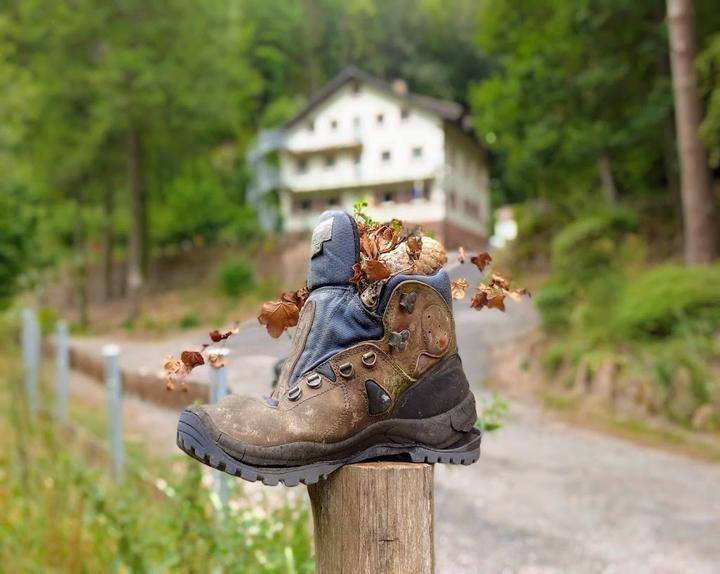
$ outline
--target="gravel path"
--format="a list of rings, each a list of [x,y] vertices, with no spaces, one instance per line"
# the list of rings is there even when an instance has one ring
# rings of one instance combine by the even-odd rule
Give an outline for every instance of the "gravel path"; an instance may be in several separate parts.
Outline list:
[[[628,573],[691,574],[720,573],[720,465],[704,463],[565,425],[545,416],[538,407],[512,402],[510,422],[499,432],[486,437],[480,462],[468,468],[436,466],[436,539],[438,573]],[[531,303],[511,304],[506,315],[495,311],[470,311],[467,300],[456,304],[456,320],[461,356],[476,392],[488,369],[488,344],[500,344],[534,328],[538,320]],[[229,377],[234,392],[266,394],[273,362],[287,353],[289,339],[270,340],[260,326],[251,326],[230,340],[232,350]],[[157,342],[121,340],[123,367],[156,372],[164,354],[176,353],[205,339],[205,332],[197,331]],[[148,414],[139,414],[146,406],[128,403],[126,428],[158,427],[149,431],[156,446],[169,453],[174,447],[174,432],[175,413],[147,405]],[[108,339],[75,340],[74,345],[95,353]],[[466,276],[471,283],[476,280],[468,265],[450,267],[451,277]]]

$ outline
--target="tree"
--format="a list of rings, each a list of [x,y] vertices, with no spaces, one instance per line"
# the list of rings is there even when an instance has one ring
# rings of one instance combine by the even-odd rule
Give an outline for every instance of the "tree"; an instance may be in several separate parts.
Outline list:
[[[470,95],[477,128],[490,148],[501,156],[503,184],[517,197],[547,197],[563,202],[580,195],[584,206],[593,194],[610,204],[622,197],[654,194],[666,187],[672,170],[663,155],[663,143],[671,112],[671,95],[667,76],[662,71],[668,53],[664,32],[664,11],[659,3],[610,0],[492,0],[481,9],[478,39],[481,47],[498,62],[495,73],[489,80],[477,83]]]
[[[98,0],[59,1],[48,4],[39,0],[10,1],[5,11],[14,64],[32,79],[35,109],[13,158],[27,167],[26,183],[43,195],[50,215],[63,214],[68,220],[79,290],[88,265],[88,243],[101,238],[107,258],[112,254],[115,203],[127,209],[128,232],[127,253],[131,319],[139,314],[148,244],[147,213],[149,198],[161,196],[165,183],[179,172],[184,162],[208,157],[215,146],[246,139],[256,107],[253,99],[258,90],[258,76],[248,67],[247,50],[249,35],[233,0],[209,3],[198,0],[171,0],[160,5],[134,0],[114,4]]]
[[[703,113],[699,94],[697,74],[694,66],[697,50],[692,0],[668,0],[667,6],[673,87],[675,98],[675,112],[681,173],[681,184],[685,245],[685,260],[687,264],[699,264],[711,262],[716,255],[717,234],[715,201],[712,193],[707,155],[699,134]]]

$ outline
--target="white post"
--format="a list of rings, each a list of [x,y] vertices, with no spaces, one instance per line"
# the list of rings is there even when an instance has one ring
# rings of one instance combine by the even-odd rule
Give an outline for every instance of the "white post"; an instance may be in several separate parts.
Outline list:
[[[32,416],[36,415],[38,408],[38,382],[40,351],[40,330],[36,314],[34,310],[29,308],[24,308],[22,316],[22,343],[25,389],[29,411]]]
[[[227,371],[223,364],[224,359],[230,351],[226,348],[212,349],[209,354],[210,359],[210,390],[209,397],[211,403],[219,402],[227,393]],[[229,495],[228,475],[221,471],[216,471],[216,491],[223,513],[227,511]],[[221,366],[214,366],[219,364]]]
[[[110,448],[113,471],[115,479],[121,479],[124,471],[124,449],[122,429],[121,379],[119,362],[120,350],[119,345],[109,344],[102,347],[105,370],[105,376],[108,393],[108,415]]]
[[[63,422],[67,421],[67,405],[70,373],[69,372],[69,352],[68,329],[67,323],[61,320],[57,324],[56,341],[56,416],[58,421]]]

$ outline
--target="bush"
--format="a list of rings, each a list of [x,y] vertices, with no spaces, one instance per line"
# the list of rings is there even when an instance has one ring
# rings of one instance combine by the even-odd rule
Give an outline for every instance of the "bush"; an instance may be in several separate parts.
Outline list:
[[[644,273],[628,284],[622,293],[616,313],[616,325],[619,333],[626,336],[666,337],[672,334],[687,323],[705,323],[710,330],[720,327],[720,266],[686,267],[668,265],[654,268]]]
[[[234,259],[224,262],[221,266],[218,273],[218,278],[220,287],[223,293],[229,297],[235,298],[250,291],[255,286],[253,269],[250,263],[243,259]]]
[[[557,282],[550,282],[540,290],[535,298],[535,303],[541,315],[542,323],[544,329],[549,332],[557,332],[568,327],[573,301],[573,292],[571,287]]]
[[[605,338],[609,320],[617,293],[624,285],[626,268],[645,254],[642,246],[632,234],[637,227],[637,220],[633,214],[619,210],[602,212],[578,219],[561,230],[552,243],[552,279],[539,291],[536,302],[541,314],[544,327],[551,332],[572,327],[581,327],[588,336]]]
[[[195,313],[186,313],[180,317],[179,322],[179,327],[182,329],[189,329],[197,326],[200,324],[200,320],[199,316]]]
[[[577,220],[565,227],[555,238],[552,245],[552,264],[553,274],[568,282],[585,284],[596,279],[600,273],[605,273],[612,269],[616,269],[622,262],[620,256],[624,242],[628,235],[636,231],[638,223],[634,215],[626,211],[614,210],[585,217]]]

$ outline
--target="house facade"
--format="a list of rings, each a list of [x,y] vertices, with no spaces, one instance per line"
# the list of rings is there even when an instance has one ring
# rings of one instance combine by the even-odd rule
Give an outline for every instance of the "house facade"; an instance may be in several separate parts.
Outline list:
[[[383,221],[398,218],[430,230],[449,246],[483,244],[489,235],[489,181],[487,155],[475,138],[463,109],[459,104],[410,94],[403,82],[387,83],[352,67],[344,71],[315,96],[288,122],[276,130],[261,133],[248,157],[253,173],[253,182],[248,194],[266,228],[279,228],[288,233],[302,233],[312,229],[323,210],[335,208],[351,211],[358,200],[368,201],[367,213],[376,220]]]

